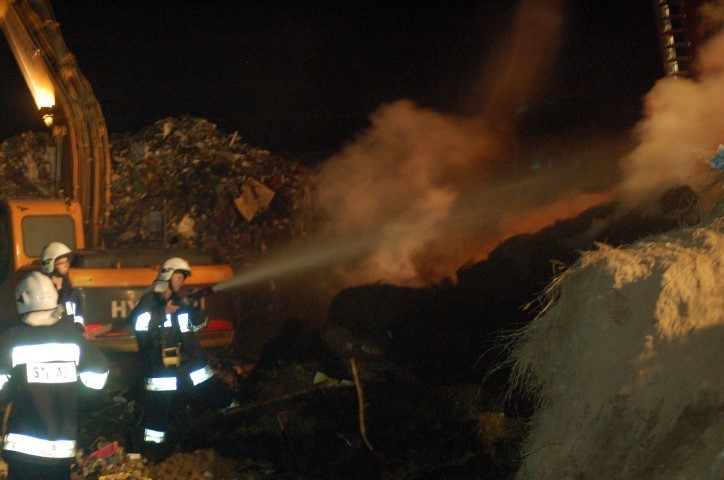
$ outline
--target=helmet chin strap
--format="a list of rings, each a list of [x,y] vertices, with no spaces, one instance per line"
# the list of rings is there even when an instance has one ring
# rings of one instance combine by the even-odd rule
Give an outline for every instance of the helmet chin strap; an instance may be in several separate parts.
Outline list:
[[[62,290],[60,289],[64,286],[63,285],[64,278],[58,274],[51,274],[50,278],[57,290]]]
[[[167,281],[159,280],[155,280],[152,286],[152,291],[156,293],[162,293],[166,291],[170,286],[169,282]]]

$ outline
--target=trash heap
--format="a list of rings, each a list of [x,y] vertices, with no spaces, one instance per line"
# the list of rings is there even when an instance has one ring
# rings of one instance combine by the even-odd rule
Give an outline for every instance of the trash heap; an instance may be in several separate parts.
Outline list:
[[[48,198],[54,196],[55,190],[55,173],[56,149],[54,144],[46,133],[27,132],[0,142],[0,180],[0,197],[5,198]]]
[[[204,119],[187,117],[161,119],[137,134],[111,135],[110,148],[112,157],[111,214],[105,237],[107,247],[179,247],[214,254],[219,260],[235,264],[244,264],[277,242],[287,242],[304,234],[309,227],[312,211],[310,174],[304,167],[274,156],[270,152],[244,144],[238,132],[227,134],[219,131],[216,125]],[[5,198],[49,198],[55,195],[56,150],[54,141],[45,133],[27,132],[0,142],[0,195]]]
[[[201,118],[181,117],[160,120],[135,135],[114,135],[111,139],[112,173],[112,209],[106,244],[113,247],[134,247],[156,239],[165,245],[169,244],[216,254],[222,260],[232,263],[247,261],[278,241],[288,241],[303,234],[308,227],[311,210],[309,174],[299,165],[276,157],[265,150],[252,147],[244,143],[236,132],[230,135],[220,132],[215,124]],[[164,232],[165,238],[154,237],[154,230]],[[159,222],[166,228],[159,228]]]

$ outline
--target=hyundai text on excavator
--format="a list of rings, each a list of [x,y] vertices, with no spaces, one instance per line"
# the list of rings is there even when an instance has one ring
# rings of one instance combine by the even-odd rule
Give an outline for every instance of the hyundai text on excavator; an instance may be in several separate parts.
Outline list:
[[[192,288],[201,288],[232,278],[233,272],[228,265],[214,263],[209,256],[193,252],[170,251],[165,244],[157,248],[141,248],[130,251],[105,249],[103,234],[111,213],[110,196],[111,163],[108,132],[100,106],[87,79],[81,72],[74,57],[66,47],[57,22],[47,0],[0,0],[0,26],[30,90],[45,124],[49,127],[56,144],[56,181],[57,199],[0,199],[0,329],[16,321],[14,294],[15,285],[27,272],[38,269],[41,249],[50,242],[63,242],[75,252],[70,275],[72,283],[81,296],[86,317],[86,335],[102,348],[112,351],[131,352],[137,350],[135,337],[125,324],[125,318],[157,275],[158,266],[168,257],[177,256],[187,259],[194,270],[186,283]],[[205,348],[231,344],[234,334],[233,322],[217,317],[225,308],[214,298],[207,298],[210,317],[208,326],[196,333]]]

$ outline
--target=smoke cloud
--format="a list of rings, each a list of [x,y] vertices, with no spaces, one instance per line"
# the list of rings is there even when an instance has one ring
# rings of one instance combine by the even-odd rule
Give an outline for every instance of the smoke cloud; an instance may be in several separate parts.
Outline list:
[[[724,141],[724,34],[719,34],[700,48],[697,64],[699,74],[697,80],[666,78],[658,81],[646,97],[646,117],[638,124],[637,133],[640,143],[630,154],[622,159],[621,166],[624,177],[615,195],[625,208],[650,212],[655,211],[658,199],[670,189],[686,185],[699,193],[711,186],[716,174],[708,163]]]
[[[514,137],[515,109],[532,98],[544,83],[550,60],[556,56],[562,22],[562,6],[559,0],[526,0],[519,5],[506,51],[488,71],[497,72],[485,81],[484,105],[473,108],[476,117],[455,117],[420,107],[408,100],[401,100],[381,107],[372,115],[370,128],[322,166],[318,178],[318,205],[326,217],[325,238],[348,239],[347,244],[366,245],[366,250],[355,249],[359,257],[338,267],[342,286],[374,282],[384,282],[405,285],[422,285],[454,278],[456,270],[467,263],[482,260],[501,241],[515,234],[536,231],[559,219],[576,216],[585,209],[609,199],[614,179],[611,171],[619,157],[606,153],[620,147],[622,140],[605,138],[606,148],[600,148],[588,134],[575,133],[585,140],[566,146],[561,138],[552,139],[548,151],[518,148]],[[533,44],[546,46],[546,55],[529,55]]]
[[[502,57],[497,61],[510,62],[487,70],[500,73],[487,80],[485,102],[472,105],[476,116],[460,117],[439,113],[403,99],[380,107],[372,116],[369,129],[321,166],[317,179],[317,206],[326,221],[320,233],[294,245],[286,252],[273,252],[267,265],[247,272],[247,283],[297,272],[310,292],[301,299],[323,298],[324,306],[341,288],[378,282],[412,286],[426,285],[455,278],[455,272],[464,265],[485,259],[496,246],[513,235],[538,231],[561,219],[572,218],[594,205],[618,200],[623,211],[653,205],[666,190],[685,184],[697,190],[708,187],[715,172],[707,165],[724,136],[724,34],[714,38],[699,51],[699,80],[660,80],[646,97],[646,116],[632,133],[605,132],[594,127],[533,140],[516,138],[514,110],[522,102],[529,101],[544,80],[534,63],[541,59],[533,55],[527,64],[524,55],[530,30],[556,37],[557,1],[531,0],[520,4],[517,25],[524,25],[528,32],[512,32],[513,58]],[[525,5],[545,8],[546,15],[531,16]],[[557,38],[537,37],[538,45],[558,45]],[[534,17],[546,22],[545,28],[530,28]],[[590,229],[602,228],[613,218],[603,220]],[[555,51],[548,51],[546,58],[555,58]]]
[[[511,113],[537,99],[543,91],[560,49],[563,20],[563,0],[524,0],[519,3],[516,9],[510,34],[496,50],[497,54],[483,70],[484,74],[480,82],[482,103],[475,110],[494,121],[491,127],[495,128],[498,135],[508,135],[515,127],[515,118]]]
[[[500,143],[483,121],[477,119],[452,117],[421,108],[406,99],[380,108],[374,115],[370,129],[323,165],[318,176],[318,204],[328,217],[325,235],[330,238],[367,239],[363,258],[339,269],[344,286],[378,281],[407,285],[420,285],[454,278],[456,270],[467,263],[482,260],[501,241],[515,234],[537,231],[559,219],[573,217],[590,207],[610,199],[610,190],[617,179],[615,174],[617,153],[628,146],[627,141],[611,136],[598,138],[596,144],[590,135],[575,132],[576,142],[557,138],[535,149],[520,149],[520,158],[500,149]]]
[[[505,108],[495,108],[495,115],[458,117],[423,108],[406,99],[382,106],[372,115],[370,127],[353,142],[322,165],[317,178],[317,204],[326,220],[324,229],[303,255],[298,271],[311,265],[336,268],[335,288],[377,282],[416,286],[454,278],[456,270],[468,263],[483,260],[500,242],[513,235],[537,231],[561,219],[575,217],[589,207],[615,199],[626,209],[651,209],[665,191],[685,184],[698,191],[711,186],[715,173],[708,163],[724,138],[724,35],[718,35],[701,48],[698,60],[700,75],[697,80],[661,79],[646,97],[646,117],[637,125],[633,138],[596,131],[574,131],[563,135],[514,143],[498,126]],[[511,91],[492,81],[489,99],[497,105],[514,105],[518,99],[530,98],[533,82],[522,80]],[[500,67],[504,78],[540,74],[517,55],[510,63]],[[531,0],[523,4],[548,7],[547,26],[555,25],[550,13],[553,2]],[[290,262],[279,255],[279,264],[288,270]],[[517,23],[529,29],[530,16]]]
[[[420,108],[405,99],[381,108],[373,116],[370,130],[323,165],[319,177],[318,202],[328,216],[327,234],[336,237],[352,237],[372,232],[376,243],[374,250],[363,264],[355,267],[361,278],[369,278],[380,273],[383,279],[410,282],[418,276],[414,258],[427,244],[443,235],[461,193],[461,188],[472,179],[485,179],[496,159],[490,153],[496,151],[496,142],[483,131],[476,129],[476,122],[458,119]]]

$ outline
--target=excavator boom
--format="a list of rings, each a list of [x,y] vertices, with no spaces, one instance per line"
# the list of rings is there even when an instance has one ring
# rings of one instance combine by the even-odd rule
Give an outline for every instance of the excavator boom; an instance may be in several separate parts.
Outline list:
[[[31,91],[41,114],[56,140],[60,159],[59,186],[62,190],[59,194],[64,198],[79,202],[82,208],[87,242],[90,247],[102,247],[102,232],[108,222],[110,201],[110,150],[107,128],[98,102],[86,77],[81,73],[74,56],[68,49],[62,37],[58,23],[47,0],[0,0],[0,27]]]
[[[653,0],[658,36],[664,71],[666,77],[683,78],[697,78],[696,56],[698,48],[714,35],[722,30],[721,14],[707,17],[704,0]],[[709,6],[713,7],[713,2],[709,2]]]

